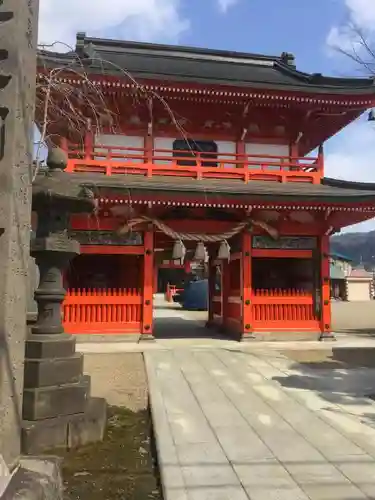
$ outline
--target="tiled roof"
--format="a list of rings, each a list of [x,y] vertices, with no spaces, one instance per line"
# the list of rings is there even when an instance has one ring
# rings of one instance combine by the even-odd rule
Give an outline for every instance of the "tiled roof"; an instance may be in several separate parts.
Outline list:
[[[213,84],[243,87],[308,91],[314,93],[362,95],[375,94],[374,78],[353,78],[327,77],[317,73],[310,74],[299,71],[295,68],[293,55],[284,53],[280,56],[272,56],[188,47],[94,38],[88,37],[83,33],[78,33],[75,52],[64,54],[43,51],[39,52],[40,66],[68,65],[75,68],[83,63],[87,72],[123,75],[124,70],[128,71],[134,78],[141,79],[161,80],[173,82],[193,82],[199,84]],[[73,63],[78,53],[80,61]]]

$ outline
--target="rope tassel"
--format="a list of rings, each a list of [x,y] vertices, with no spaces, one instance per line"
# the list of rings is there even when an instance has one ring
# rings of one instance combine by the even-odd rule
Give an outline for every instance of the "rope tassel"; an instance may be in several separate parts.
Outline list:
[[[198,242],[195,253],[194,258],[195,261],[204,261],[204,263],[207,259],[207,251],[202,241]]]
[[[228,260],[229,262],[231,248],[227,240],[223,240],[220,245],[217,257],[220,260]]]
[[[182,241],[180,240],[176,240],[173,247],[172,258],[174,260],[181,260],[183,263],[186,253],[186,249]]]

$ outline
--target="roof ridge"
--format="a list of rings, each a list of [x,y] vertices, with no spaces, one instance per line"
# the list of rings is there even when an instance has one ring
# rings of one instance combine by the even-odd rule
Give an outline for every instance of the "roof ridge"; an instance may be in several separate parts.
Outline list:
[[[83,32],[78,32],[76,50],[82,50],[88,45],[107,47],[109,48],[114,46],[119,47],[133,49],[144,49],[156,51],[176,52],[195,55],[207,55],[238,59],[244,59],[274,62],[282,62],[288,59],[294,61],[294,55],[284,52],[279,56],[236,51],[221,49],[212,49],[200,47],[177,45],[172,45],[148,42],[142,42],[131,40],[118,40],[93,37],[89,37]]]

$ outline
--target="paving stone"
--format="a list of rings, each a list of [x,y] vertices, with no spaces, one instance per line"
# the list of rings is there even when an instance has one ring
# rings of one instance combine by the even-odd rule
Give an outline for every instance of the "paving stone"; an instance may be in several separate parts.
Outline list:
[[[283,466],[275,460],[273,461],[254,462],[246,465],[234,465],[234,469],[244,487],[255,487],[259,489],[263,488],[267,490],[271,490],[275,488],[297,488],[297,484]]]
[[[329,484],[315,484],[303,485],[302,488],[310,500],[363,500],[368,498],[357,487],[349,483],[350,484],[345,485]]]
[[[215,430],[217,438],[225,453],[228,458],[232,463],[241,464],[251,463],[259,461],[265,461],[274,459],[274,455],[254,431],[248,426],[244,427],[222,428],[216,428]]]
[[[249,377],[246,377],[246,383],[251,384],[252,389],[259,395],[270,402],[272,399],[277,403],[274,407],[277,413],[285,419],[300,434],[305,438],[327,458],[332,461],[339,460],[350,455],[366,455],[364,451],[316,415],[314,414],[301,403],[286,393],[281,389],[276,393],[269,389],[266,391],[262,389],[265,385],[253,384],[249,381]],[[241,362],[233,369],[240,374],[243,367]],[[225,361],[226,353],[220,353],[219,357]],[[270,387],[276,384],[272,382],[267,382]]]
[[[248,495],[251,500],[309,500],[309,498],[298,486],[292,487],[259,487],[250,486],[245,488]]]
[[[269,357],[263,353],[261,357],[248,353],[239,355],[235,352],[188,348],[165,351],[149,351],[144,354],[150,383],[150,394],[163,486],[166,500],[336,500],[358,500],[375,497],[375,461],[362,442],[369,441],[368,447],[375,452],[375,430],[361,422],[356,414],[350,417],[337,405],[310,390],[292,389],[280,385],[280,377],[287,376],[288,362],[277,356]]]
[[[222,465],[211,465],[203,464],[196,466],[181,466],[184,481],[187,489],[201,487],[205,488],[210,487],[216,487],[220,486],[225,487],[237,487],[241,486],[238,478],[228,460],[227,463]]]
[[[337,468],[332,465],[327,463],[323,464],[312,464],[308,463],[306,464],[284,464],[286,469],[298,484],[302,485],[315,484],[321,485],[326,484],[347,485],[351,483]]]
[[[213,487],[208,487],[196,489],[189,490],[188,495],[189,500],[249,500],[250,497],[245,493],[244,489],[240,486],[236,487],[231,487],[215,486]]]
[[[226,465],[228,464],[228,459],[220,445],[216,442],[212,443],[186,444],[177,446],[177,454],[179,462],[182,466],[187,466]]]

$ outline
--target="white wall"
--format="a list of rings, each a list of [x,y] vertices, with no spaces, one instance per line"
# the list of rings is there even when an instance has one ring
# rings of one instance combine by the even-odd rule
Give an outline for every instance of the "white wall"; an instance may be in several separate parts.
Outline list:
[[[245,151],[247,155],[261,155],[263,154],[268,155],[279,156],[277,157],[289,156],[289,145],[277,144],[246,143],[245,147]],[[258,161],[262,163],[267,161],[274,162],[278,162],[277,158],[273,159],[261,158],[257,159],[253,158],[249,158],[249,161]],[[260,166],[255,165],[248,167],[253,169],[260,168]],[[271,167],[267,168],[270,170],[274,169],[277,170],[281,170],[277,167]]]
[[[347,283],[347,297],[348,301],[356,302],[361,301],[367,301],[371,299],[371,280],[357,280],[348,278]]]
[[[220,161],[225,159],[229,159],[233,162],[235,158],[235,157],[230,155],[236,153],[236,143],[233,141],[223,141],[217,140],[219,141],[215,141],[218,147],[218,153],[220,154],[219,159]],[[223,165],[225,167],[231,168],[235,168],[235,164],[228,163]],[[225,155],[225,153],[229,153],[229,155]]]
[[[155,137],[154,140],[154,150],[163,149],[167,149],[170,151],[168,152],[160,152],[156,151],[154,152],[155,156],[173,157],[172,156],[173,141],[174,143],[175,138],[173,138]],[[166,162],[162,160],[161,160],[155,160],[154,163],[157,164],[162,164]]]
[[[116,134],[98,134],[95,138],[95,145],[111,146],[115,146],[137,148],[144,149],[144,137],[140,136],[132,136]],[[140,156],[142,153],[141,151],[137,152],[138,151],[122,151],[114,148],[112,152],[126,155],[126,153],[135,155],[139,154]],[[143,159],[135,159],[129,158],[129,160],[138,163],[144,163]],[[96,151],[99,152],[105,152],[104,149],[97,148]],[[112,161],[123,161],[120,159],[115,159]],[[101,159],[100,157],[96,157],[96,159]]]

